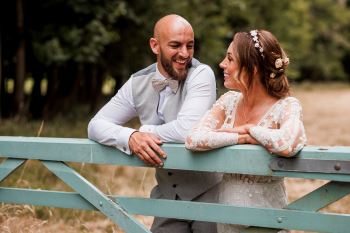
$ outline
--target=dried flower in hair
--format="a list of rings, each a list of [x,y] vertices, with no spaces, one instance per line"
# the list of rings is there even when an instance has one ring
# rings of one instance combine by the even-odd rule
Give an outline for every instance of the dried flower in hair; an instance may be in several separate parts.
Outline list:
[[[270,72],[270,78],[274,79],[276,76],[276,74],[272,72],[271,74]]]
[[[288,65],[289,63],[289,58],[287,57],[283,59],[285,60],[283,61],[285,65]]]
[[[283,66],[283,62],[281,58],[279,58],[275,60],[275,68],[278,69],[282,67]]]

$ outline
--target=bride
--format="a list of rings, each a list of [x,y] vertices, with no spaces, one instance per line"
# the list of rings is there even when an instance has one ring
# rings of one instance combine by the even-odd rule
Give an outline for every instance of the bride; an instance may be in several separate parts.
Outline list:
[[[224,86],[231,90],[221,96],[213,106],[194,128],[190,132],[186,140],[186,147],[191,150],[198,151],[210,150],[225,146],[239,144],[260,144],[273,154],[286,157],[292,156],[302,149],[306,142],[306,137],[302,119],[302,109],[298,100],[289,95],[289,83],[285,73],[289,60],[275,37],[270,32],[263,30],[253,30],[248,32],[237,32],[227,50],[226,56],[220,64],[224,75]],[[257,176],[240,174],[225,174],[219,190],[219,199],[220,203],[242,206],[283,208],[287,203],[287,197],[282,177]],[[218,233],[238,233],[247,226],[224,224],[218,224]]]

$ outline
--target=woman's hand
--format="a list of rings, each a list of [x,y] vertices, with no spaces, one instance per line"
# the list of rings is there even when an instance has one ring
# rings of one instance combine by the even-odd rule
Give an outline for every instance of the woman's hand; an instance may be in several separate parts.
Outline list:
[[[215,131],[219,132],[236,133],[240,134],[241,135],[245,134],[249,134],[249,131],[251,127],[256,126],[252,124],[244,124],[246,125],[242,125],[234,128],[228,128],[218,129]]]
[[[215,130],[218,132],[237,133],[238,135],[238,144],[259,144],[259,142],[252,137],[249,133],[250,128],[254,126],[256,126],[252,124],[247,124],[232,128],[227,128],[219,129]]]
[[[254,144],[256,145],[261,144],[256,140],[251,136],[252,135],[247,134],[239,134],[238,139],[238,143],[236,144]]]
[[[246,124],[233,128],[238,132],[236,133],[243,134],[249,134],[250,128],[256,125],[250,124]]]

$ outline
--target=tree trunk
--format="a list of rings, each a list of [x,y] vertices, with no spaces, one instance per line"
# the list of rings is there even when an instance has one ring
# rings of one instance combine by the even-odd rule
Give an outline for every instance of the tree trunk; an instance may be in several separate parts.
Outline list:
[[[89,111],[90,113],[94,113],[96,111],[97,107],[97,105],[101,96],[102,81],[98,79],[101,79],[101,72],[99,72],[99,70],[96,64],[94,64],[92,65],[91,74],[91,81],[89,91],[89,98],[87,98],[90,104]]]
[[[41,93],[41,82],[43,79],[43,67],[36,63],[32,69],[32,73],[34,81],[34,84],[30,98],[29,107],[29,114],[32,118],[36,119],[40,119],[42,116],[43,109],[44,105],[44,98]]]
[[[25,66],[25,49],[24,26],[23,3],[23,1],[21,0],[17,0],[17,7],[16,5],[17,13],[17,30],[19,37],[19,42],[17,50],[16,74],[15,87],[15,97],[14,102],[15,112],[19,117],[23,116],[24,110],[24,89],[25,71],[26,67]]]
[[[45,99],[45,102],[42,114],[43,115],[43,119],[48,119],[54,115],[54,111],[56,104],[58,101],[60,97],[58,96],[59,76],[59,67],[55,64],[48,69],[48,82],[47,91]]]
[[[3,100],[3,65],[2,61],[3,57],[2,56],[2,26],[0,29],[0,121],[2,118],[2,107],[3,105],[2,106]]]

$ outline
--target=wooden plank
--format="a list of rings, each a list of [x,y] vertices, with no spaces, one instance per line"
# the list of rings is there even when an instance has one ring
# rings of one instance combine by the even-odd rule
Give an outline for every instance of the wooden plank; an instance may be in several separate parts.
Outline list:
[[[163,148],[168,154],[168,158],[165,162],[164,168],[216,172],[238,173],[258,175],[270,175],[286,177],[292,177],[333,180],[337,181],[350,182],[350,176],[347,174],[326,174],[321,171],[317,173],[289,171],[272,171],[269,167],[271,159],[276,157],[270,155],[266,150],[259,146],[251,145],[238,145],[219,149],[207,152],[193,152],[186,150],[182,144],[164,144]],[[103,164],[112,164],[134,166],[146,166],[134,156],[129,156],[113,148],[101,145],[86,139],[53,138],[9,137],[0,137],[0,157],[6,157],[23,159],[40,159],[54,161],[59,160],[69,162],[79,162]],[[309,194],[289,206],[294,209],[303,211],[308,210],[316,211],[316,209],[326,205],[331,201],[336,200],[349,193],[347,184],[340,187],[338,183],[333,182]],[[350,159],[350,147],[318,147],[306,146],[299,154],[296,158],[290,158],[289,162],[294,160],[300,164],[311,159],[318,161],[323,161],[327,160],[341,162],[348,162]],[[9,165],[0,166],[0,178],[8,176],[15,167],[21,164],[10,165],[10,169],[5,168]],[[268,229],[248,228],[246,232],[260,232]],[[82,204],[88,206],[92,204],[85,201],[80,197]],[[101,209],[95,205],[86,208],[94,208]],[[282,223],[284,219],[282,215],[280,219]],[[332,195],[327,195],[330,189]],[[322,200],[319,197],[326,195]],[[101,201],[98,205],[105,204]],[[9,164],[13,163],[9,158]]]
[[[268,228],[287,229],[291,229],[307,231],[342,233],[347,232],[350,227],[350,215],[319,213],[312,211],[289,210],[281,209],[265,208],[243,207],[218,204],[163,200],[132,198],[116,198],[121,205],[131,213],[136,213],[144,215],[157,216],[172,218],[187,219],[215,222],[246,225],[256,226]]]
[[[168,153],[168,158],[165,162],[164,168],[173,169],[191,170],[215,172],[237,173],[259,175],[268,175],[317,179],[325,179],[339,181],[350,182],[350,176],[342,174],[304,173],[302,172],[273,172],[269,167],[269,163],[272,157],[264,148],[254,145],[239,145],[227,147],[207,152],[192,152],[185,149],[183,144],[164,144],[163,149]],[[106,147],[86,139],[48,138],[12,137],[0,137],[0,154],[5,157],[48,160],[55,161],[95,163],[98,164],[110,164],[134,166],[147,166],[135,156],[129,156],[112,147]],[[335,160],[350,160],[350,147],[339,147],[321,148],[309,146],[304,148],[298,156],[298,160],[304,159]]]
[[[121,227],[124,231],[131,233],[152,233],[140,223],[132,216],[123,209],[120,205],[109,198],[87,180],[68,166],[61,162],[45,161],[41,162],[51,171],[63,181],[76,191],[89,202],[100,211]]]
[[[229,206],[221,204],[203,203],[183,201],[161,200],[142,198],[116,197],[109,196],[112,198],[131,214],[137,214],[184,219],[202,220],[206,221],[259,226],[263,227],[293,229],[298,230],[309,231],[343,233],[347,231],[350,227],[350,215],[322,213],[317,213],[313,211],[290,210],[286,210],[267,208],[257,208],[233,206]],[[92,204],[88,204],[76,193],[35,190],[0,188],[0,201],[21,204],[27,203],[31,204],[69,208],[97,210]],[[251,228],[244,232],[257,232],[261,233],[266,232],[271,232],[272,229],[265,229]]]
[[[0,182],[2,181],[12,173],[26,161],[25,159],[14,159],[10,158],[5,160],[0,164]]]
[[[350,193],[350,183],[344,182],[330,182],[309,193],[295,201],[289,204],[285,209],[299,210],[306,211],[317,211],[342,198]],[[276,233],[280,230],[272,229],[265,229],[253,227],[251,227],[244,229],[241,233]]]
[[[78,193],[57,191],[45,190],[39,190],[16,188],[8,188],[0,187],[0,202],[4,203],[15,204],[24,204],[40,206],[44,206],[61,208],[65,208],[87,210],[93,210],[98,211],[98,209]]]
[[[342,182],[329,182],[308,194],[289,204],[286,208],[289,209],[298,210],[317,211],[342,198],[350,193],[350,183]]]

